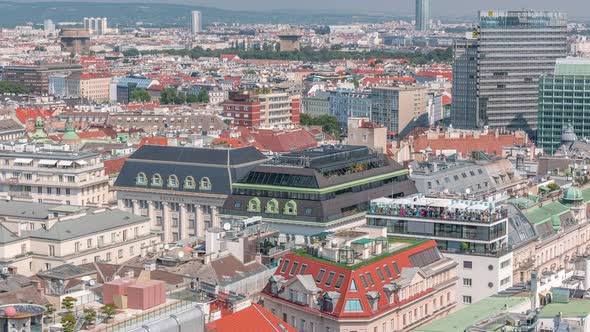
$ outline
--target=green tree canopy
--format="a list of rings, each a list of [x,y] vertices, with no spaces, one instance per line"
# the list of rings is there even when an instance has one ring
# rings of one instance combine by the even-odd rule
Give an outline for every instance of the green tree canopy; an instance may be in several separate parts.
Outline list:
[[[303,113],[300,117],[300,124],[304,126],[321,126],[323,131],[324,132],[339,138],[341,133],[340,126],[336,117],[328,115],[323,115],[319,117],[311,117],[308,115]]]
[[[142,89],[136,89],[132,92],[131,99],[134,102],[142,103],[140,102],[147,102],[151,101],[151,97],[147,91],[148,90]]]
[[[28,93],[28,91],[23,85],[6,81],[0,81],[0,93],[3,94],[24,94]]]
[[[205,89],[201,89],[198,95],[197,96],[197,101],[203,103],[209,103],[209,95],[207,91]]]

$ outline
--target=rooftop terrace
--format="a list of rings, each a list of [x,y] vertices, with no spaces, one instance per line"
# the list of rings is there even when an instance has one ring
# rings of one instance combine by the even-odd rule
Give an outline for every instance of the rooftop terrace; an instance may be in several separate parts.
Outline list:
[[[429,198],[419,195],[399,199],[381,198],[373,200],[370,207],[369,214],[377,215],[446,220],[452,221],[467,222],[490,223],[504,219],[508,217],[508,213],[506,209],[495,206],[495,204],[490,202],[433,198]]]

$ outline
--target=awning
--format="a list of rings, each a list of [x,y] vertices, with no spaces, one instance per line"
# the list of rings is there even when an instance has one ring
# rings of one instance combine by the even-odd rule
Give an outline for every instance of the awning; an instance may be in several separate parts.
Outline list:
[[[13,161],[16,163],[21,164],[30,164],[33,160],[34,159],[28,158],[17,158]]]
[[[58,166],[63,166],[68,167],[72,165],[73,163],[73,161],[66,160],[62,160],[57,163]]]
[[[51,166],[55,166],[56,165],[58,161],[56,160],[52,160],[42,159],[39,161],[39,165]]]
[[[82,160],[78,160],[74,162],[77,162],[75,163],[81,166],[84,166],[88,164],[86,161]]]

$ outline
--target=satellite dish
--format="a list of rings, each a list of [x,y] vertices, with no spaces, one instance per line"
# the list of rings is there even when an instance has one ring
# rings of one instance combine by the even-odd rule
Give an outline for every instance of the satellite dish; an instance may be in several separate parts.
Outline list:
[[[179,258],[183,258],[185,255],[186,254],[182,251],[179,251],[177,255],[178,255]]]
[[[165,250],[169,250],[170,249],[169,244],[165,244],[164,247]]]
[[[223,224],[223,228],[226,232],[227,231],[231,230],[231,224],[228,222],[227,222]]]

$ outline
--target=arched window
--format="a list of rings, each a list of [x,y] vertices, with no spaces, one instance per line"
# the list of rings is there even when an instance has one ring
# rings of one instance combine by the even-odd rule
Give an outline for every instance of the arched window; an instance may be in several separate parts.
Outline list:
[[[199,189],[204,190],[211,190],[211,186],[212,186],[210,179],[208,177],[204,177],[200,180],[200,184]]]
[[[184,184],[184,188],[189,189],[195,189],[196,185],[194,178],[195,177],[189,176],[188,175],[185,179]]]
[[[261,207],[260,209],[261,204],[259,199],[257,198],[253,198],[249,200],[248,205],[248,212],[260,212]]]
[[[142,172],[141,172],[137,174],[136,180],[136,184],[139,185],[147,185],[148,183],[146,174]]]
[[[279,204],[277,200],[275,199],[273,199],[267,202],[265,212],[271,214],[278,214],[279,212]]]
[[[291,200],[286,203],[284,207],[283,214],[288,215],[297,215],[297,204],[295,201]]]
[[[157,173],[152,176],[152,185],[155,186],[162,186],[162,177]]]
[[[179,185],[178,178],[176,175],[170,175],[168,178],[168,187],[178,188]]]

